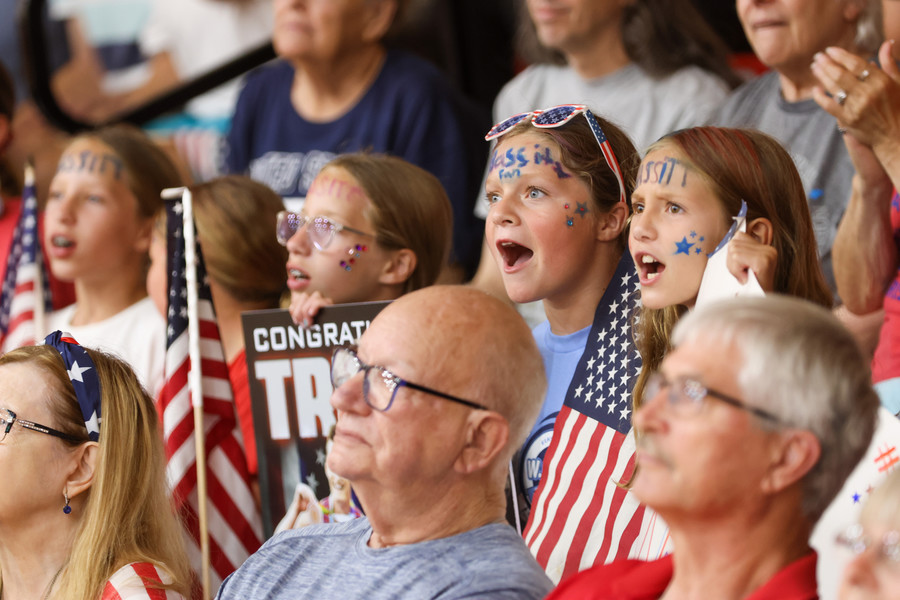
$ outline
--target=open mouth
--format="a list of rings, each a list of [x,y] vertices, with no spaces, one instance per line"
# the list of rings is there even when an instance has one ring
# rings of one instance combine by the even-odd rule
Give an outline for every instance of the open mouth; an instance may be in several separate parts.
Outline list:
[[[70,239],[60,235],[56,235],[51,238],[51,243],[54,247],[61,248],[69,248],[75,246],[74,242]]]
[[[531,259],[533,255],[533,250],[514,242],[506,240],[502,240],[497,243],[498,250],[505,266],[510,268],[522,265]]]
[[[649,281],[655,280],[665,269],[665,265],[650,254],[644,254],[639,257],[638,269],[639,268],[642,280]]]
[[[287,268],[288,277],[292,280],[299,281],[304,280],[308,280],[309,276],[304,272],[298,269],[294,268]]]

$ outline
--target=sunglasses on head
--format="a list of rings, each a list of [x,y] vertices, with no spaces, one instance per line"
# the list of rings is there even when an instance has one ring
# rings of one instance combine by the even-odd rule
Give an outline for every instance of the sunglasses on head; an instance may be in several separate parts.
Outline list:
[[[607,137],[593,114],[587,106],[578,104],[565,104],[549,108],[516,114],[494,125],[484,137],[488,141],[499,138],[516,125],[527,120],[536,128],[555,128],[566,124],[578,115],[583,114],[589,125],[609,167],[617,179],[620,193],[620,201],[627,204],[626,194],[621,169]]]

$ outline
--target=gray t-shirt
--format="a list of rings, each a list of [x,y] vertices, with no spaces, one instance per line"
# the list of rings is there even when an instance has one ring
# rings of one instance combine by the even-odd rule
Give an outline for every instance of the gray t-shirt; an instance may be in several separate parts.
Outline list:
[[[375,549],[366,545],[373,531],[366,517],[344,523],[316,525],[277,534],[223,582],[216,598],[222,600],[282,599],[293,600],[302,598],[351,600],[356,598],[375,599],[409,598],[418,600],[474,598],[541,599],[554,587],[515,531],[507,524],[491,524],[454,536],[412,544]]]
[[[821,109],[813,99],[790,103],[783,98],[778,73],[772,71],[741,85],[721,108],[711,124],[716,125],[759,129],[779,140],[793,157],[805,189],[815,232],[820,260],[827,281],[834,294],[836,289],[832,265],[831,250],[839,223],[849,200],[854,169],[833,116]]]

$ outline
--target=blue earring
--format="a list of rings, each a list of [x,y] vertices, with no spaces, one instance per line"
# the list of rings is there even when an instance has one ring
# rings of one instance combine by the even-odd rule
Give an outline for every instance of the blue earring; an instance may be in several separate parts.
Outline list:
[[[64,490],[65,504],[63,511],[66,515],[70,514],[72,510],[70,505],[69,503],[69,499],[67,494],[67,490],[68,489]]]

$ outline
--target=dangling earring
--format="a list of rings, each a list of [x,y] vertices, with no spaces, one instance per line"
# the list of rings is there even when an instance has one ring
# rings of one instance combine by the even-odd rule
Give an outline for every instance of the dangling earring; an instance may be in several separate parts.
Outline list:
[[[63,511],[66,515],[70,514],[72,510],[70,504],[69,505],[69,500],[67,492],[67,487],[64,491],[65,503],[65,507],[64,505]]]

